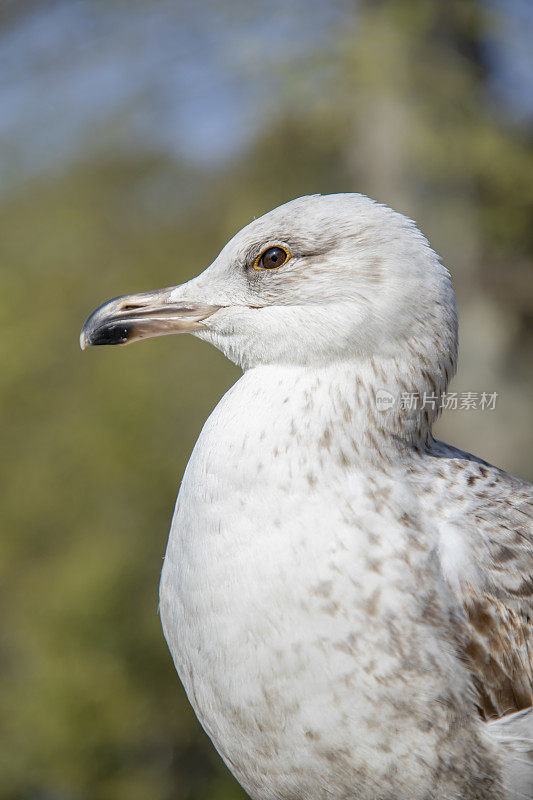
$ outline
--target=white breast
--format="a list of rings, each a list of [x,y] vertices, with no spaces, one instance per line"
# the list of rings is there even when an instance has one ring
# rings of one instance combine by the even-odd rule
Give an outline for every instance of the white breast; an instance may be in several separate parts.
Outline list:
[[[417,503],[400,469],[365,459],[353,431],[355,423],[331,387],[349,383],[350,375],[341,375],[335,384],[330,373],[262,366],[246,373],[221,401],[203,428],[185,473],[176,507],[161,580],[161,615],[164,631],[179,674],[198,717],[226,762],[253,798],[323,798],[326,784],[333,800],[355,790],[360,798],[391,795],[399,800],[425,797],[434,784],[442,738],[450,728],[448,699],[463,710],[470,702],[465,674],[450,644],[448,613],[451,601],[439,576],[434,557],[436,542],[430,526],[417,516]],[[436,699],[433,717],[428,719],[428,702]],[[465,742],[476,734],[465,727]]]

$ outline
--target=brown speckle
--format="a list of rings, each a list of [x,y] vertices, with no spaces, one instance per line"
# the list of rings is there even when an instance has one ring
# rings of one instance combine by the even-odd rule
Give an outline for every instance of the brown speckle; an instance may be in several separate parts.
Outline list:
[[[314,593],[319,596],[321,596],[325,598],[329,598],[331,594],[333,587],[333,581],[327,580],[328,581],[323,581],[318,584],[314,589]]]
[[[315,475],[311,472],[308,472],[306,476],[308,484],[309,484],[310,488],[314,488],[317,484],[317,479]]]

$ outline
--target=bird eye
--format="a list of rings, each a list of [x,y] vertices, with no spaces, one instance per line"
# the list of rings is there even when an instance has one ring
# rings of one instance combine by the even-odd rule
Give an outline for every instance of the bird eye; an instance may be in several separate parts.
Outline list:
[[[255,261],[254,264],[254,269],[265,269],[265,270],[278,268],[287,262],[290,258],[290,254],[284,247],[277,246],[267,248]]]

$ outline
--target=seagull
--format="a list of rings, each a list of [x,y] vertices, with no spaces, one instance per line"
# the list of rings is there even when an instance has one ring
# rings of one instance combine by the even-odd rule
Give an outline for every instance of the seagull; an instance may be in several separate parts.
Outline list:
[[[97,309],[82,326],[80,346],[124,344],[159,335],[188,332],[212,344],[243,369],[243,375],[223,397],[203,427],[184,474],[175,509],[160,583],[160,612],[164,633],[177,671],[198,718],[225,763],[253,800],[522,800],[533,797],[533,486],[433,437],[432,428],[457,362],[457,314],[450,274],[412,221],[360,194],[346,193],[297,198],[252,221],[230,240],[207,269],[184,285],[114,298]],[[401,403],[406,394],[421,402]]]

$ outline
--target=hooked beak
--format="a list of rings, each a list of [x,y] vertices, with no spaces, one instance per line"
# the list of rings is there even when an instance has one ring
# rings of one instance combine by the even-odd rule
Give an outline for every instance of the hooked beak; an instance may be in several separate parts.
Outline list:
[[[104,303],[89,316],[83,325],[80,336],[80,346],[82,350],[95,345],[105,345],[126,344],[146,338],[176,333],[192,332],[203,329],[202,322],[219,310],[222,306],[202,304],[186,300],[176,302],[172,297],[176,290],[176,286],[153,291],[121,296]]]

